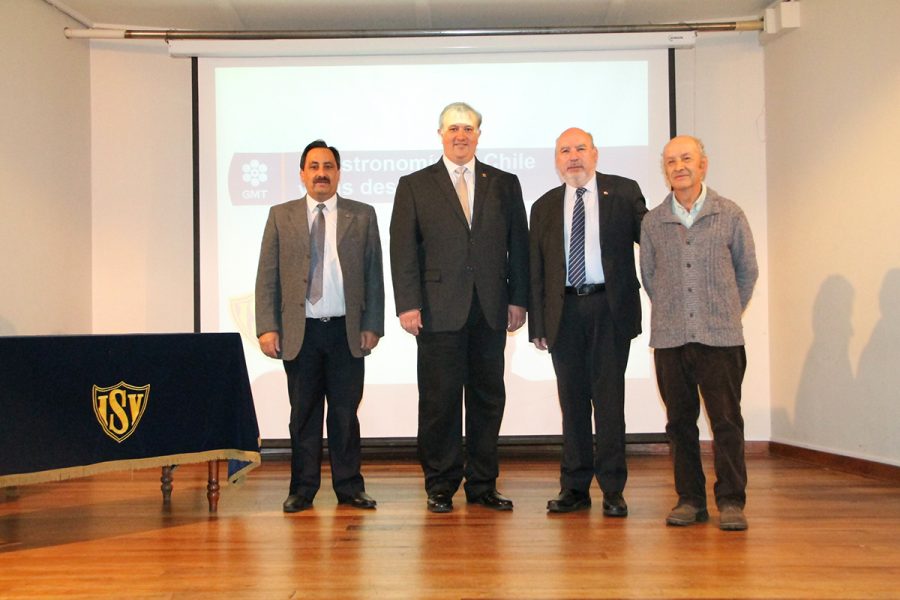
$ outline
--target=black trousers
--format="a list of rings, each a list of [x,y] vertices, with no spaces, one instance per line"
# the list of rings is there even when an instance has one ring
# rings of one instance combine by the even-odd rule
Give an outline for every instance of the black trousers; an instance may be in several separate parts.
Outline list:
[[[717,505],[734,504],[743,507],[746,500],[747,474],[744,453],[744,424],[740,409],[741,387],[746,367],[746,354],[743,346],[715,347],[695,343],[678,347],[654,350],[655,364],[659,389],[667,410],[667,433],[671,444],[674,463],[675,488],[680,500],[698,507],[706,507],[706,482],[702,466],[697,423],[700,413],[700,399],[702,395],[713,433],[714,466],[717,480],[713,488]]]
[[[326,425],[327,429],[333,488],[337,496],[350,496],[365,489],[360,467],[361,463],[360,432],[357,410],[362,397],[364,378],[364,358],[353,357],[348,347],[344,318],[337,318],[326,322],[316,319],[307,319],[304,340],[299,355],[293,360],[284,362],[291,406],[289,427],[292,446],[290,494],[298,494],[310,500],[314,498],[320,486],[323,448],[322,429],[326,397],[328,404]]]
[[[417,337],[418,355],[419,412],[418,421],[418,453],[425,477],[426,493],[455,493],[465,476],[465,491],[468,498],[476,497],[495,488],[499,470],[497,442],[505,405],[504,364],[505,330],[493,330],[485,320],[477,296],[473,296],[469,317],[462,330],[450,332],[421,332]],[[465,451],[462,442],[463,402],[465,406]]]
[[[625,456],[624,377],[632,340],[617,334],[605,292],[601,291],[588,296],[566,295],[558,337],[551,350],[562,416],[563,450],[560,481],[562,489],[572,489],[587,493],[595,476],[604,494],[623,492],[627,478],[627,469]],[[597,434],[592,437],[592,424]]]

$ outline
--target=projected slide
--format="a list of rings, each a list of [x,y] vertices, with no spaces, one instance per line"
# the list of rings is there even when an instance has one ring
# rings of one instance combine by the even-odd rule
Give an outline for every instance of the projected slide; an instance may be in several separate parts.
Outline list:
[[[561,184],[554,168],[554,140],[566,127],[579,126],[593,133],[600,151],[599,170],[638,179],[651,207],[665,195],[658,156],[668,134],[668,94],[665,50],[637,52],[588,52],[410,57],[286,59],[200,59],[201,187],[201,307],[203,331],[239,331],[242,335],[263,439],[286,439],[289,408],[282,363],[263,357],[256,343],[254,317],[254,283],[262,233],[269,206],[304,196],[298,175],[300,151],[309,142],[320,137],[339,149],[343,158],[339,195],[372,204],[376,208],[385,256],[386,334],[366,363],[366,388],[360,414],[363,438],[414,437],[417,417],[416,344],[398,325],[391,292],[388,229],[398,178],[435,162],[442,157],[437,118],[443,106],[454,101],[467,101],[484,115],[477,157],[484,162],[519,175],[527,208],[545,191]],[[508,337],[506,377],[508,401],[501,435],[520,436],[560,434],[560,417],[550,356],[531,347],[525,327]],[[663,431],[665,420],[653,386],[646,334],[633,342],[628,370],[627,417],[629,433]],[[650,309],[645,300],[645,332]]]

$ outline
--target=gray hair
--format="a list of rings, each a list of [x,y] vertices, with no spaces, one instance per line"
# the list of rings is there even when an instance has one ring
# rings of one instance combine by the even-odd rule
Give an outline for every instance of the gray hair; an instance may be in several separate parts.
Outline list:
[[[445,115],[450,112],[456,111],[469,113],[475,116],[479,130],[482,122],[482,115],[472,107],[466,103],[462,102],[453,102],[445,107],[441,112],[439,118],[439,130],[443,129],[443,123]]]
[[[696,145],[700,153],[701,158],[705,158],[707,157],[704,144],[700,138],[693,136],[685,136],[692,140]]]

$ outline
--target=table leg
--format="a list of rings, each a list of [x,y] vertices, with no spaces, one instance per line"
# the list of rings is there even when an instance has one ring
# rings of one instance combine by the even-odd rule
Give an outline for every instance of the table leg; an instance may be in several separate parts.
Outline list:
[[[161,490],[163,498],[163,504],[167,509],[171,504],[171,498],[173,486],[173,478],[172,474],[173,470],[173,466],[164,466],[161,470]]]
[[[220,487],[218,479],[219,475],[219,460],[213,460],[208,462],[208,478],[207,495],[209,506],[209,512],[213,513],[217,512],[217,507],[220,494]]]

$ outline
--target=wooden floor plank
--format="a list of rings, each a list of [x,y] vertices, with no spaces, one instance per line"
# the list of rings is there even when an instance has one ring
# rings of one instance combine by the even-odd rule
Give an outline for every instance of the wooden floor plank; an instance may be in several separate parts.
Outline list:
[[[224,486],[217,516],[207,513],[204,465],[184,466],[177,470],[171,511],[162,512],[157,470],[117,473],[19,488],[18,497],[0,501],[0,598],[136,598],[140,599],[273,598],[585,599],[594,598],[900,598],[900,485],[834,471],[779,456],[749,456],[748,532],[720,532],[714,509],[709,523],[689,528],[666,528],[663,519],[675,501],[668,456],[630,456],[630,477],[626,493],[631,515],[626,519],[603,518],[599,492],[595,489],[593,510],[566,515],[547,515],[545,502],[557,493],[558,465],[549,459],[504,461],[500,489],[517,503],[513,513],[496,513],[479,506],[467,506],[460,491],[451,514],[437,515],[426,512],[420,467],[407,461],[371,462],[364,466],[368,491],[380,501],[377,511],[360,511],[337,505],[326,476],[313,510],[288,516],[280,512],[289,476],[287,462],[265,462],[241,487]]]

